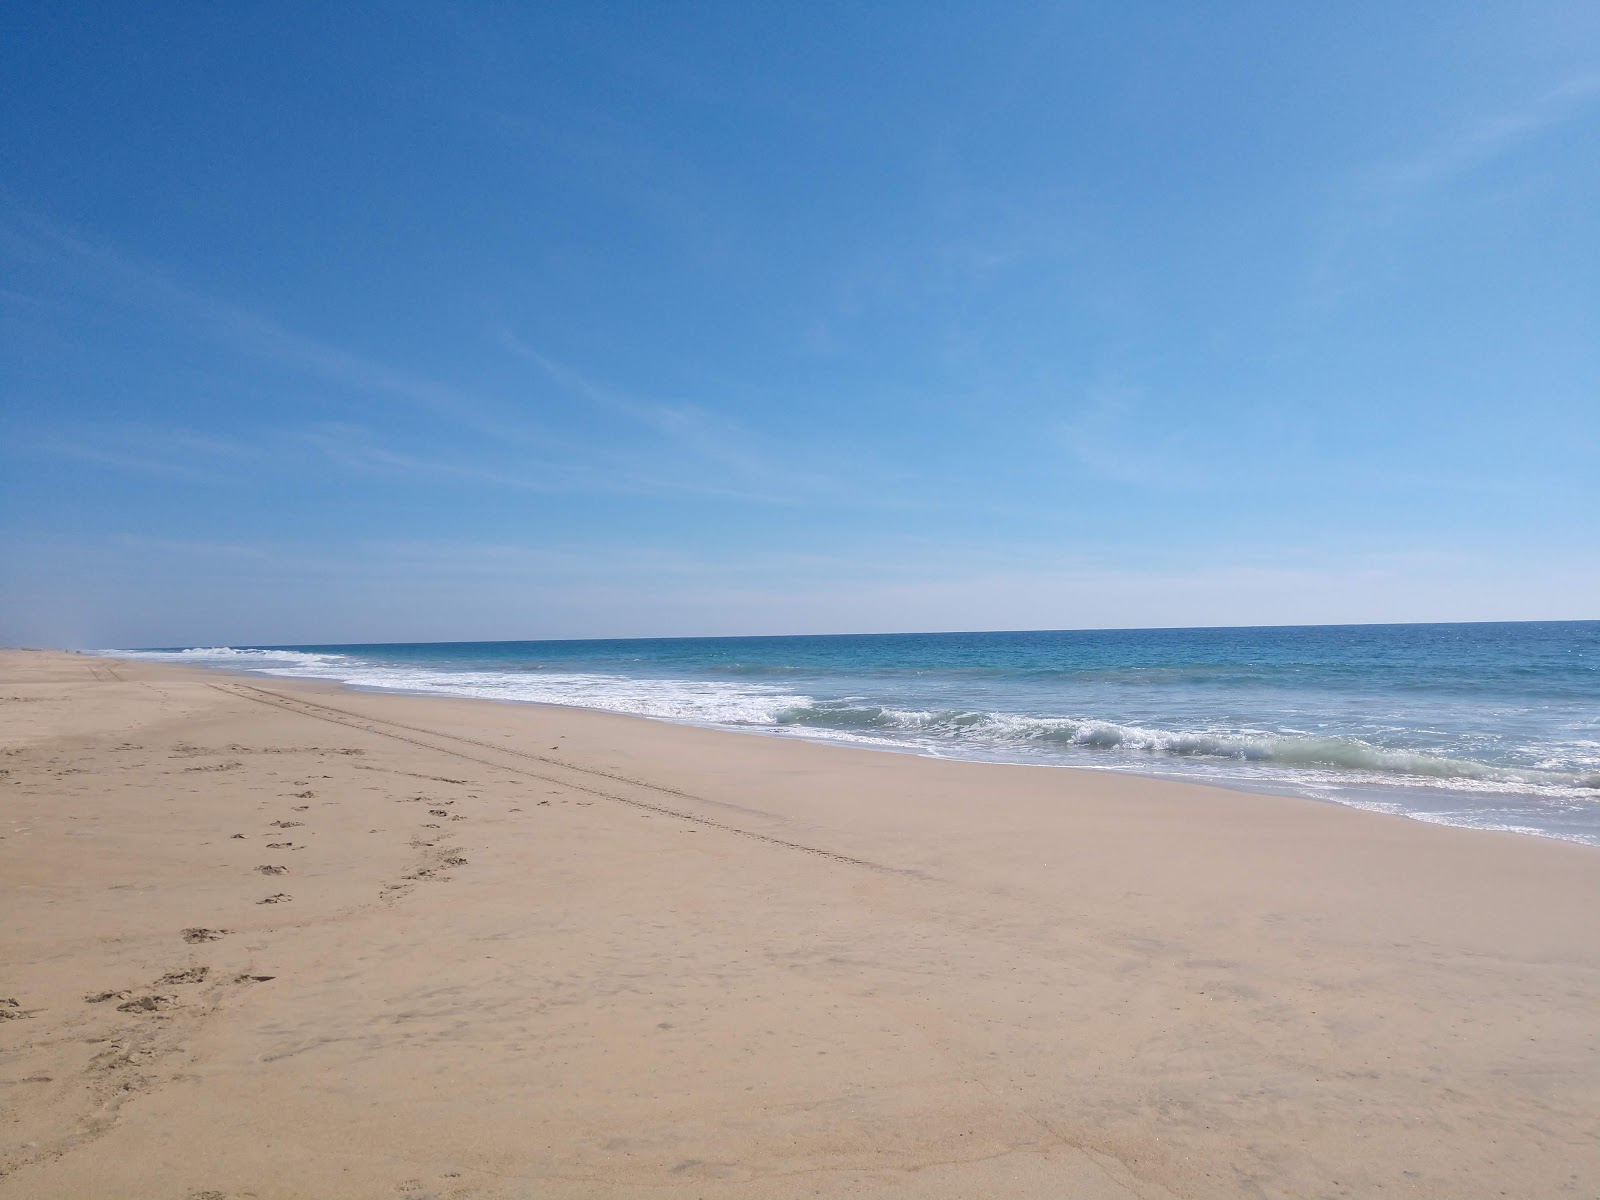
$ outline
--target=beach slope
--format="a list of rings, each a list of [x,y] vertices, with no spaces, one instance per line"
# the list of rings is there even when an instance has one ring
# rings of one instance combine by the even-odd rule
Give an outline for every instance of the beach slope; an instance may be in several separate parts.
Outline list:
[[[4,651],[0,664],[0,1197],[686,1197],[1594,1197],[1600,1185],[1600,852],[1548,840],[1439,827],[1312,802],[1084,771],[950,762],[712,731],[556,708],[387,695],[64,654]]]

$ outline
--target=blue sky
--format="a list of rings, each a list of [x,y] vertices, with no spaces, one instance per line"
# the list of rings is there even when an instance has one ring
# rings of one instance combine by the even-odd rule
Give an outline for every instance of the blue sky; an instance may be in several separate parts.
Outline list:
[[[14,0],[0,11],[6,118],[0,188],[3,425],[0,436],[0,641],[114,645],[1598,617],[1600,590],[1600,6],[1569,4],[361,4],[95,5]]]

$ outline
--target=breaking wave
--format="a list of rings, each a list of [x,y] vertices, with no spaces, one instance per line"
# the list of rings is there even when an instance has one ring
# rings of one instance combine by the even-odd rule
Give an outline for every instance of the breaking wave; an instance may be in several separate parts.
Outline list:
[[[1535,767],[1511,767],[1405,749],[1382,747],[1354,737],[1309,736],[1264,732],[1170,730],[1120,724],[1091,718],[1033,717],[983,711],[919,711],[870,706],[853,707],[826,704],[797,706],[776,715],[778,725],[888,738],[900,733],[922,743],[976,741],[1026,749],[1064,749],[1268,765],[1408,777],[1420,781],[1480,782],[1523,787],[1600,790],[1600,773]]]
[[[172,662],[181,664],[231,667],[235,669],[259,669],[271,666],[294,666],[314,668],[352,660],[347,655],[280,649],[239,648],[223,646],[146,650],[106,650],[99,653],[125,658]]]

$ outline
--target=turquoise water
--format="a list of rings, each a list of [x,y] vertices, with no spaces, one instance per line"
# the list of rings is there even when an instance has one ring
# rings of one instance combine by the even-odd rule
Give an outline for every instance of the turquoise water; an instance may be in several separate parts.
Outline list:
[[[1600,621],[1586,622],[931,634],[257,647],[171,648],[113,653],[292,677],[327,679],[365,688],[571,705],[698,724],[978,760],[1056,764],[1205,780],[1231,786],[1306,795],[1451,824],[1522,831],[1600,845]]]

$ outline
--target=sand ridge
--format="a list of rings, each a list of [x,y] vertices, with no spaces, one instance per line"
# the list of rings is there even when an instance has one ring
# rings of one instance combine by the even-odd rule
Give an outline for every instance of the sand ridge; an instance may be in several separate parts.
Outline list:
[[[1449,829],[1303,802],[1082,772],[960,764],[726,734],[568,710],[378,695],[77,656],[12,652],[0,656],[0,891],[7,908],[0,1026],[0,1196],[352,1197],[993,1195],[1114,1197],[1592,1195],[1600,1192],[1599,857],[1583,847]]]

